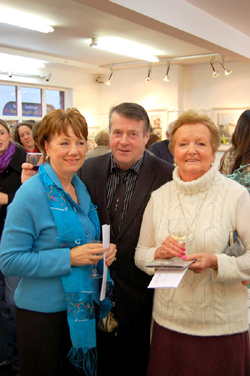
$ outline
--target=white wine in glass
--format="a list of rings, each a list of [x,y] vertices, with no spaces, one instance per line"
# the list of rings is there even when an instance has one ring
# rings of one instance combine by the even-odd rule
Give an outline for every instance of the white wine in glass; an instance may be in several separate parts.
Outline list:
[[[168,223],[168,230],[169,234],[172,238],[176,240],[180,243],[183,243],[186,238],[190,235],[190,230],[187,224],[186,220],[182,219],[170,219]]]

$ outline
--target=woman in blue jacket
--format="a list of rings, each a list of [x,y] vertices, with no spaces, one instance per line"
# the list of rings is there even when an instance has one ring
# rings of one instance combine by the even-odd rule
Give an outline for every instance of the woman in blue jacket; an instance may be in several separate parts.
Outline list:
[[[43,119],[38,131],[39,145],[47,162],[39,167],[39,173],[23,184],[9,208],[0,248],[0,263],[3,273],[7,275],[19,275],[21,279],[15,293],[16,313],[21,376],[45,375],[50,376],[72,374],[65,359],[70,350],[69,357],[74,366],[83,369],[88,375],[96,364],[95,351],[96,347],[95,336],[95,305],[100,304],[100,314],[103,318],[111,308],[110,296],[99,302],[99,279],[91,279],[91,265],[97,263],[101,268],[103,257],[108,267],[114,261],[116,250],[115,245],[110,245],[109,251],[100,244],[93,242],[101,237],[98,217],[85,186],[75,174],[84,162],[86,153],[87,127],[85,119],[77,109],[72,108],[65,111],[60,109],[49,112]],[[111,290],[111,281],[107,281],[107,291]]]

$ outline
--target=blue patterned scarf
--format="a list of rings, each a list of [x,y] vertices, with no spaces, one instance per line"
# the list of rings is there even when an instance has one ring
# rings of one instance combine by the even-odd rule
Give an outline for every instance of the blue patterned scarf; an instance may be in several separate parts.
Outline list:
[[[249,167],[250,167],[250,164],[246,164],[248,165],[241,166],[237,169],[230,175],[225,175],[229,178],[236,181],[248,189],[248,190],[250,194],[250,171],[246,168]]]
[[[89,376],[93,376],[97,374],[96,328],[95,310],[95,306],[94,302],[100,306],[100,318],[104,318],[108,313],[113,305],[112,300],[112,288],[113,284],[108,271],[106,298],[100,303],[100,287],[101,279],[93,279],[89,278],[91,271],[91,265],[77,267],[72,267],[72,273],[61,277],[67,300],[67,314],[72,344],[72,348],[68,356],[73,365],[82,370]],[[57,239],[60,247],[67,248],[72,248],[86,243],[84,230],[77,215],[72,207],[65,191],[53,182],[47,172],[53,167],[42,164],[39,168],[39,174],[45,188],[45,193],[58,230],[58,235]],[[90,209],[88,213],[88,217],[95,227],[96,231],[96,239],[100,238],[100,225],[96,209],[90,201]],[[103,262],[102,259],[98,264],[98,272],[102,274]],[[90,200],[89,194],[85,188],[86,199]]]

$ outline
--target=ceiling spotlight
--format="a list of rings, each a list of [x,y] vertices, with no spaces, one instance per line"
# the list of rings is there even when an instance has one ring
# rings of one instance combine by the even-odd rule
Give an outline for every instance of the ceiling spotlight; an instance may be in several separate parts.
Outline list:
[[[111,84],[111,80],[114,73],[112,69],[111,68],[111,72],[108,79],[105,83],[106,85],[110,86]]]
[[[167,66],[167,69],[165,77],[162,79],[167,82],[170,81],[169,73],[171,69],[170,68],[170,61]]]
[[[13,73],[11,72],[13,71],[9,71],[8,73],[8,77],[11,78],[12,78]]]
[[[213,73],[213,77],[218,77],[220,74],[220,72],[215,70],[213,63],[214,58],[213,57],[210,61],[209,65],[210,65],[213,72],[212,75]]]
[[[231,74],[232,72],[232,70],[228,70],[225,65],[224,62],[224,57],[221,58],[223,59],[219,61],[219,62],[224,70],[225,71],[225,75],[227,76]]]
[[[49,82],[51,78],[52,74],[49,72],[47,76],[45,78],[46,82]]]
[[[146,83],[147,82],[151,81],[151,76],[150,78],[151,74],[152,66],[150,65],[148,70],[148,74],[146,78],[145,79]]]

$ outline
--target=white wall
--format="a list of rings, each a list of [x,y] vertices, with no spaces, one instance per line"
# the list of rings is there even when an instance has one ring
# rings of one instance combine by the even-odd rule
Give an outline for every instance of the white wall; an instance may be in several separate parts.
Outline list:
[[[232,61],[226,65],[234,72],[226,78],[221,67],[216,65],[221,72],[220,76],[216,78],[212,77],[212,73],[209,63],[183,66],[179,65],[172,65],[170,73],[170,81],[165,83],[162,79],[166,71],[166,65],[153,66],[150,83],[144,80],[147,75],[148,67],[141,67],[122,69],[117,70],[112,79],[112,85],[99,84],[94,81],[97,75],[93,75],[57,69],[50,69],[52,76],[49,84],[43,80],[12,77],[12,80],[6,76],[0,76],[0,84],[5,82],[33,84],[51,88],[67,88],[66,105],[77,107],[86,118],[89,127],[96,127],[100,129],[108,129],[108,113],[111,106],[124,101],[137,102],[148,110],[161,109],[168,109],[168,116],[165,120],[165,126],[172,121],[183,111],[193,108],[199,110],[204,109],[213,118],[213,108],[250,108],[250,66]],[[223,152],[217,154],[217,160],[219,160]],[[107,76],[102,79],[107,79]]]
[[[179,67],[175,66],[171,68],[171,79],[168,83],[162,80],[166,72],[166,66],[154,66],[151,73],[151,81],[146,83],[145,78],[148,72],[148,68],[144,67],[129,69],[121,69],[116,71],[111,81],[112,85],[108,86],[104,84],[98,84],[100,87],[100,118],[99,116],[100,127],[105,129],[108,125],[108,112],[110,107],[124,101],[140,103],[146,110],[163,109],[168,109],[169,113],[169,117],[165,119],[167,125],[168,121],[171,121],[172,112],[176,118],[176,111],[178,111],[178,85]]]
[[[47,88],[56,89],[66,89],[66,107],[77,107],[81,113],[85,116],[87,122],[90,127],[95,126],[98,124],[100,101],[100,88],[96,84],[92,75],[75,72],[68,70],[57,69],[49,68],[52,75],[50,81],[46,82],[44,79],[36,78],[37,79],[31,78],[14,76],[11,78],[5,75],[0,75],[0,84],[10,83],[15,84],[34,85]]]

